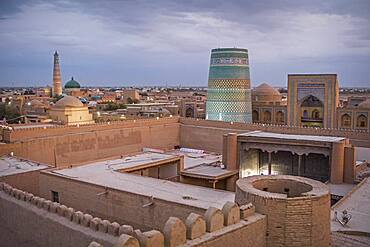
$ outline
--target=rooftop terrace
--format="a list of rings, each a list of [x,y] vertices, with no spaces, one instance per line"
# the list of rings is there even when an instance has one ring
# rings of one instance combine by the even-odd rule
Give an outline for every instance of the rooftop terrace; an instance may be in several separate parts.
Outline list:
[[[333,220],[331,226],[332,231],[347,232],[359,232],[366,233],[368,236],[370,233],[370,178],[366,178],[336,204],[334,206],[332,209],[332,220],[334,217],[334,211],[338,212],[339,219],[343,210],[347,210],[348,213],[352,215],[352,217],[347,225],[343,226],[338,222]]]
[[[3,156],[1,157],[0,158],[0,177],[18,174],[27,172],[32,171],[34,171],[48,168],[48,166],[33,162],[32,162],[28,160],[10,156]]]
[[[306,141],[327,142],[339,142],[344,140],[347,138],[341,137],[329,136],[325,136],[305,135],[283,134],[277,133],[258,131],[253,131],[245,133],[239,135],[239,136],[254,137],[267,138],[280,139],[291,140]]]
[[[155,198],[196,207],[207,209],[211,206],[221,208],[228,201],[234,201],[234,193],[226,191],[217,190],[174,182],[158,179],[119,172],[121,170],[136,166],[144,166],[154,162],[160,162],[172,159],[177,157],[176,155],[150,152],[144,152],[136,155],[105,161],[91,163],[83,166],[72,168],[56,170],[51,173],[68,177],[72,179],[120,190]]]

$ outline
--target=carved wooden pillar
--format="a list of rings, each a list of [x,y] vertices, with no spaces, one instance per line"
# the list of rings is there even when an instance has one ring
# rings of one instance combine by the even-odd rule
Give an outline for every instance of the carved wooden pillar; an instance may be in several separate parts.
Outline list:
[[[272,157],[272,152],[268,152],[268,175],[271,175],[272,171],[272,167],[271,163]]]
[[[302,154],[298,154],[298,176],[301,176],[301,168],[302,158]]]

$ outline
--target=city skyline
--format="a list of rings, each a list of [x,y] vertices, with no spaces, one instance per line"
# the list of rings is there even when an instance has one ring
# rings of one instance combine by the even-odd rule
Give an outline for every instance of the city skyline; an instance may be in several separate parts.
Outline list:
[[[287,75],[293,73],[337,73],[342,87],[368,87],[368,69],[370,65],[370,4],[366,1],[337,1],[301,3],[294,1],[265,1],[261,2],[233,1],[227,3],[214,1],[188,2],[159,1],[154,4],[142,1],[137,2],[91,1],[87,4],[82,1],[1,1],[0,6],[0,34],[2,41],[0,45],[1,56],[0,61],[0,86],[43,86],[52,84],[52,55],[56,49],[60,54],[62,81],[63,85],[73,76],[84,86],[150,86],[159,85],[178,86],[207,86],[210,49],[220,47],[236,47],[247,48],[250,55],[251,76],[252,88],[266,81],[275,86],[286,86]]]

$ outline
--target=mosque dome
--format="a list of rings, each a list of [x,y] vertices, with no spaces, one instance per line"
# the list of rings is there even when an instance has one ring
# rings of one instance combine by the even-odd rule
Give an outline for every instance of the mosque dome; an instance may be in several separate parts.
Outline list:
[[[65,85],[65,89],[79,89],[81,87],[79,83],[80,82],[78,82],[72,77],[70,81],[68,81]]]
[[[282,98],[282,96],[279,91],[274,88],[268,84],[266,83],[262,83],[262,84],[258,86],[254,89],[252,91],[252,99],[253,101],[262,102],[281,102]]]
[[[364,101],[359,104],[358,107],[362,109],[370,109],[370,99],[368,99]]]
[[[78,98],[71,96],[66,95],[61,99],[56,102],[55,106],[60,107],[81,107],[85,106],[83,104]]]

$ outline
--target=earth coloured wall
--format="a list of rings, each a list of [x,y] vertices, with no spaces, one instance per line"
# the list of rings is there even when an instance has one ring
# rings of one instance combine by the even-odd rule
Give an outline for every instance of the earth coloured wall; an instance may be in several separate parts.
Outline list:
[[[356,147],[370,147],[370,132],[350,130],[334,129],[307,128],[282,125],[248,123],[227,122],[206,120],[186,118],[180,118],[180,146],[185,147],[199,149],[203,149],[220,153],[222,153],[223,144],[223,135],[229,133],[236,133],[238,134],[257,130],[269,132],[289,134],[315,135],[338,136],[349,138],[351,144],[352,144]]]
[[[114,123],[108,124],[100,124],[76,127],[33,128],[27,129],[13,130],[8,134],[9,138],[7,144],[0,145],[0,154],[7,154],[12,152],[17,156],[59,167],[83,163],[90,161],[142,151],[141,150],[145,147],[164,149],[172,149],[179,144],[179,123],[177,118],[169,118],[165,119],[140,120]]]
[[[14,153],[14,155],[38,162],[60,167],[84,163],[95,160],[137,152],[144,147],[163,149],[172,149],[177,146],[201,149],[222,153],[223,135],[231,132],[239,134],[249,131],[258,130],[278,133],[295,134],[339,136],[347,137],[354,146],[365,147],[370,147],[370,132],[362,131],[352,131],[337,129],[324,129],[293,127],[282,125],[275,125],[227,122],[173,117],[160,119],[148,119],[124,121],[75,127],[34,128],[14,130],[5,130],[3,135],[7,142],[0,145],[0,155]]]
[[[121,224],[127,224],[143,230],[162,229],[167,219],[172,216],[185,220],[188,215],[192,212],[200,214],[204,214],[206,209],[162,200],[155,198],[153,205],[150,205],[151,201],[150,197],[123,191],[107,188],[108,193],[104,193],[106,188],[102,186],[91,184],[54,174],[43,172],[40,176],[40,196],[50,200],[52,196],[51,191],[59,192],[60,203],[67,205],[81,211],[112,221],[116,221]],[[143,207],[145,205],[149,206]]]
[[[55,212],[53,213],[41,207],[32,204],[31,201],[26,201],[16,196],[5,193],[5,191],[0,191],[0,245],[4,247],[30,247],[28,246],[39,247],[59,246],[68,247],[87,247],[92,240],[100,243],[107,247],[112,247],[117,241],[119,237],[110,235],[106,233],[94,231],[87,227],[79,225],[72,221],[60,216]],[[20,191],[19,193],[25,193]]]

